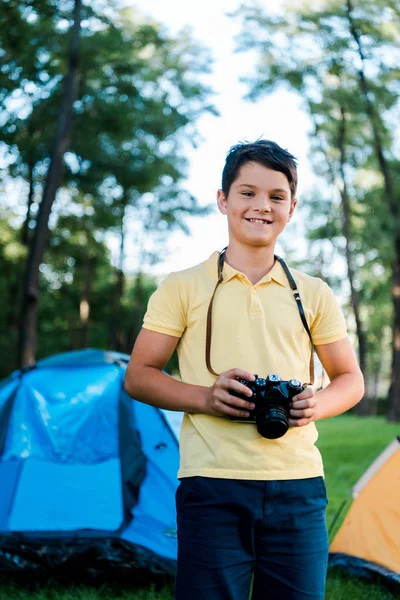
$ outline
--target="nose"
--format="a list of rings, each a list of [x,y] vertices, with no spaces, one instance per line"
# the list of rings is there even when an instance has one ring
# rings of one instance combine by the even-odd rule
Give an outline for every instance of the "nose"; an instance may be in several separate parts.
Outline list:
[[[261,193],[256,196],[255,195],[256,202],[255,209],[266,213],[271,211],[271,202],[268,194]]]

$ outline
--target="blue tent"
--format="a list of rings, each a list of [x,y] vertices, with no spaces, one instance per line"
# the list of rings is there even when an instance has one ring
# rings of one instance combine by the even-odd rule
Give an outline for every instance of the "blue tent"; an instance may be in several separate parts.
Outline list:
[[[88,349],[60,354],[41,360],[33,367],[15,372],[0,385],[0,570],[31,570],[44,573],[50,569],[67,573],[71,571],[95,574],[111,569],[131,574],[172,574],[175,567],[177,547],[174,497],[177,485],[178,441],[171,419],[174,414],[132,400],[123,389],[123,380],[129,356],[119,353]]]

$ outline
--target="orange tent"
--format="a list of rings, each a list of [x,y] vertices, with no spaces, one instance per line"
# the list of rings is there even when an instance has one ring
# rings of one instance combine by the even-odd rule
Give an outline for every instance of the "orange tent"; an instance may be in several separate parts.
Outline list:
[[[340,566],[354,573],[369,575],[376,573],[400,584],[400,435],[381,454],[371,465],[351,490],[353,502],[345,519],[338,531],[330,547],[330,565]]]

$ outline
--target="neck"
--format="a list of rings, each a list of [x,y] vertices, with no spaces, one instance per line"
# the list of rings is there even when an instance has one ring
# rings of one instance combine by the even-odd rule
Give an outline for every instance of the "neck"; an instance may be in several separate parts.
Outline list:
[[[239,247],[230,243],[225,254],[225,261],[233,268],[247,276],[251,283],[255,284],[261,279],[274,267],[274,247]]]

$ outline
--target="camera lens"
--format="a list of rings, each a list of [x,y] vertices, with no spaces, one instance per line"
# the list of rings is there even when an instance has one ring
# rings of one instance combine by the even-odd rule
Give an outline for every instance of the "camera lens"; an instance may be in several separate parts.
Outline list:
[[[268,439],[276,439],[282,437],[287,431],[289,427],[287,412],[281,407],[277,405],[270,405],[258,416],[257,423],[257,428],[260,435]]]

